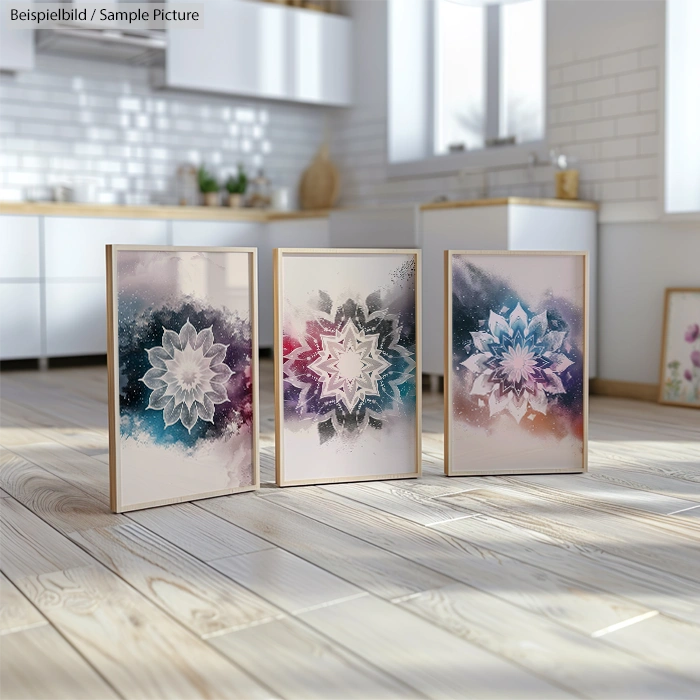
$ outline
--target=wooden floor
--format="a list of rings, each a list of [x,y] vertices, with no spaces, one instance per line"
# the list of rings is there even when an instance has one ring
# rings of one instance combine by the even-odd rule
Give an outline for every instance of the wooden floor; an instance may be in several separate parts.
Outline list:
[[[442,475],[441,396],[425,395],[424,476],[421,480],[274,489],[271,367],[263,366],[263,488],[258,492],[120,515],[108,512],[106,372],[101,368],[3,374],[0,467],[2,546],[0,666],[3,698],[383,698],[549,698],[700,698],[700,412],[606,398],[592,398],[590,468],[588,475],[445,479]]]

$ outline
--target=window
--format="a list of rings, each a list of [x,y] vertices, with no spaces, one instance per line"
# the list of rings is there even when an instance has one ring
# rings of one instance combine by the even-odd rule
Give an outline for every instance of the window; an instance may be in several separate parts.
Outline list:
[[[545,135],[545,0],[389,0],[389,163],[421,163],[421,172],[456,170],[480,159],[478,165],[488,165],[489,152],[499,151],[500,163],[510,147],[541,142]]]

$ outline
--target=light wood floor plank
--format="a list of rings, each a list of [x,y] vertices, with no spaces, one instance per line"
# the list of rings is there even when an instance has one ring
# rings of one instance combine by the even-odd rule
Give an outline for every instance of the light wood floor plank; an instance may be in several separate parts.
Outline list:
[[[367,595],[364,591],[353,585],[288,552],[275,548],[213,561],[211,565],[235,581],[243,585],[288,613],[296,614],[303,610],[332,603],[336,601]]]
[[[242,497],[219,498],[199,502],[198,507],[203,508],[243,527],[282,548],[380,597],[390,600],[449,584],[452,580],[428,568],[416,564],[363,540],[278,505],[271,501],[253,494],[247,494]]]
[[[106,504],[91,497],[71,484],[5,449],[0,449],[0,483],[13,497],[61,532],[67,533],[97,527],[106,527],[122,522],[123,516],[112,514]]]
[[[186,503],[131,512],[127,516],[200,560],[206,561],[273,548],[273,544],[191,503]],[[241,497],[233,502],[237,505],[244,501]],[[211,499],[215,502],[220,499]]]
[[[366,503],[376,508],[415,523],[428,526],[470,516],[464,510],[452,507],[436,500],[427,500],[419,496],[415,496],[410,486],[403,490],[398,490],[390,485],[378,483],[357,484],[331,485],[322,486],[323,490]]]
[[[88,530],[72,534],[71,538],[95,558],[117,574],[148,599],[197,635],[204,637],[281,617],[278,610],[202,562],[172,545],[145,528],[135,523],[116,527]]]
[[[301,619],[357,654],[379,665],[394,676],[399,677],[429,698],[498,698],[511,697],[517,691],[518,697],[551,698],[570,697],[569,693],[482,649],[450,634],[399,607],[368,595],[360,599],[316,609],[302,614]]]
[[[77,650],[122,696],[159,699],[168,698],[249,698],[270,697],[270,692],[194,635],[188,632],[115,575],[100,565],[96,565],[20,579],[16,583],[22,591]]]
[[[256,673],[263,677],[280,697],[303,700],[310,699],[327,700],[401,698],[423,697],[409,686],[379,670],[366,661],[330,641],[296,620],[288,618],[213,638],[210,643],[251,673]]]
[[[38,611],[2,573],[0,573],[0,635],[12,633],[48,624],[46,620]]]
[[[521,486],[503,486],[499,484],[496,488],[471,491],[443,498],[449,502],[458,504],[471,511],[484,513],[545,534],[582,544],[595,544],[611,554],[695,581],[700,580],[700,561],[697,557],[698,543],[654,526],[574,504],[567,497],[556,501],[536,495],[526,483]]]
[[[94,561],[77,546],[38,517],[31,511],[11,498],[0,499],[0,532],[2,536],[2,570],[12,581],[24,576],[41,574],[90,564]]]
[[[2,697],[6,700],[105,700],[118,697],[114,692],[86,661],[49,625],[0,636],[0,675],[2,679]]]
[[[554,572],[542,570],[507,556],[444,534],[433,528],[418,526],[360,503],[343,498],[315,487],[293,492],[287,491],[273,498],[286,507],[301,512],[341,529],[352,530],[355,534],[413,561],[433,568],[441,573],[486,592],[491,592],[507,601],[579,629],[591,631],[617,623],[648,611],[645,607],[596,590],[563,577]]]
[[[556,572],[571,579],[634,601],[651,610],[659,610],[673,617],[700,624],[700,582],[694,582],[674,576],[664,571],[628,561],[603,551],[594,543],[573,543],[520,527],[509,522],[488,516],[479,515],[467,521],[448,522],[435,527],[440,531],[480,546],[493,546],[497,551],[538,567]]]
[[[650,664],[612,647],[604,641],[566,629],[539,616],[506,604],[497,598],[461,584],[454,585],[411,597],[401,605],[456,635],[503,657],[584,697],[639,698],[659,698],[693,696],[694,684],[663,670],[663,665]]]

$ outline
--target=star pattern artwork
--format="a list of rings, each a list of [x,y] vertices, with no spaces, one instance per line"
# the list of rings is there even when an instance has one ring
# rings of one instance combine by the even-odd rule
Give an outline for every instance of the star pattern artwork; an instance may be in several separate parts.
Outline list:
[[[383,253],[319,255],[291,251],[287,254],[279,253],[278,264],[283,270],[284,285],[279,285],[280,326],[277,330],[276,347],[279,354],[282,392],[278,399],[278,419],[281,425],[278,453],[278,480],[282,483],[319,482],[347,478],[376,478],[387,471],[387,463],[379,460],[393,448],[397,474],[416,473],[417,374],[416,335],[418,308],[416,298],[417,255],[413,252],[390,255]]]
[[[258,351],[253,347],[254,293],[251,283],[256,253],[246,249],[214,249],[146,248],[135,246],[113,246],[110,253],[108,297],[113,311],[109,342],[112,426],[112,509],[122,511],[256,488],[258,477],[256,443],[257,423],[254,386]]]
[[[446,374],[447,475],[584,471],[585,467],[587,394],[585,307],[586,301],[586,259],[584,254],[568,253],[555,254],[529,253],[496,254],[447,251],[450,275],[446,281],[448,310],[446,342],[451,349],[451,362]]]

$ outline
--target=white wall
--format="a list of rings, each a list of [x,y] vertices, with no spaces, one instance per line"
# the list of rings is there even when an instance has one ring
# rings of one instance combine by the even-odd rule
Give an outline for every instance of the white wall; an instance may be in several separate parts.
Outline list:
[[[662,53],[664,34],[664,3],[660,0],[550,0],[547,5],[548,25],[549,140],[552,145],[577,158],[581,176],[581,197],[600,201],[602,220],[655,220],[659,211],[660,100]],[[355,93],[360,99],[355,109],[337,114],[334,121],[334,156],[344,173],[343,203],[348,205],[427,201],[441,195],[457,199],[483,196],[483,175],[474,173],[461,180],[455,175],[390,179],[386,169],[387,21],[385,0],[351,2],[356,31]],[[531,169],[521,167],[494,169],[488,174],[488,195],[554,196],[553,171],[548,165]]]
[[[658,376],[664,288],[670,286],[700,286],[700,223],[661,223],[662,86],[664,39],[664,1],[658,0],[548,0],[548,95],[551,144],[580,159],[581,197],[600,201],[599,350],[599,378],[656,384]],[[343,205],[363,205],[429,201],[440,194],[455,199],[481,196],[482,175],[472,175],[463,183],[455,175],[390,180],[386,166],[386,16],[383,0],[351,3],[356,23],[355,91],[359,98],[358,106],[334,118],[334,157],[343,171]],[[553,196],[553,172],[548,166],[530,170],[519,168],[488,172],[489,196],[516,195]]]

